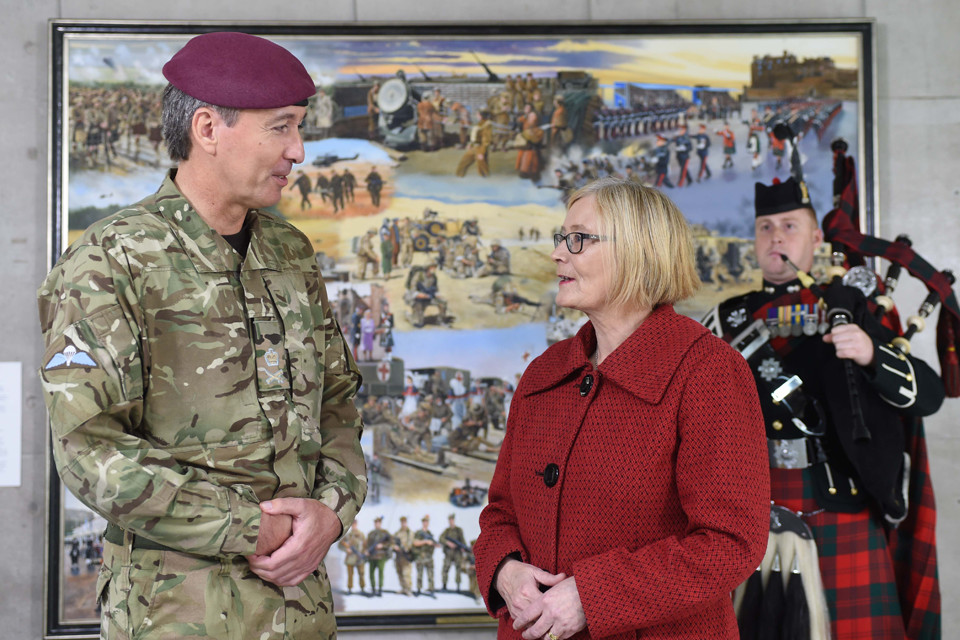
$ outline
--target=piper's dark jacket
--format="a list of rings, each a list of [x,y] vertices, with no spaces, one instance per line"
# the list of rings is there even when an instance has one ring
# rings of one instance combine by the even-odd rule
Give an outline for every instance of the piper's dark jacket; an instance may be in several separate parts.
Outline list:
[[[834,345],[824,342],[821,334],[771,339],[772,351],[752,356],[749,361],[758,387],[768,440],[803,438],[805,434],[793,423],[789,409],[770,400],[771,382],[764,379],[762,367],[775,367],[768,358],[778,358],[784,376],[797,375],[802,381],[801,391],[792,398],[794,411],[802,405],[803,420],[809,428],[821,417],[824,436],[815,439],[827,459],[811,466],[815,496],[821,507],[834,511],[857,512],[866,507],[870,498],[888,520],[897,524],[906,514],[904,478],[908,471],[904,455],[905,434],[904,421],[932,414],[940,407],[945,394],[941,378],[922,360],[903,354],[888,344],[896,334],[874,318],[872,306],[858,289],[835,282],[822,290],[828,308],[844,307],[850,311],[854,321],[874,340],[876,361],[870,367],[860,367],[851,361],[854,385],[870,440],[855,438],[853,431],[853,405],[844,362],[836,357]],[[717,335],[730,342],[755,319],[766,318],[769,307],[816,303],[816,296],[795,281],[775,286],[765,282],[763,290],[731,298],[717,307],[703,322]]]

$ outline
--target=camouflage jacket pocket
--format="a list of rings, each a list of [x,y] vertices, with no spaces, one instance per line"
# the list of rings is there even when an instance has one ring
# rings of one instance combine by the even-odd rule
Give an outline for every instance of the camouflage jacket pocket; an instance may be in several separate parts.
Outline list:
[[[115,405],[140,399],[143,395],[142,369],[138,343],[120,306],[115,305],[71,325],[61,334],[52,338],[45,353],[42,368],[40,372],[54,431],[58,436],[66,435],[91,418]]]
[[[106,605],[105,598],[106,600],[107,590],[113,577],[113,572],[106,564],[102,564],[100,568],[95,587],[96,600],[102,608],[102,606]]]

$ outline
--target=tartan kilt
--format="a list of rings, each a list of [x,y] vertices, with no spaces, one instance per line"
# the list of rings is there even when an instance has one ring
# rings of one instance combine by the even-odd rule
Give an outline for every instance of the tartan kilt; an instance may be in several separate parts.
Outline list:
[[[907,636],[892,548],[888,542],[888,533],[879,516],[869,508],[855,514],[821,511],[813,495],[813,483],[809,470],[774,469],[771,473],[771,498],[774,503],[804,514],[803,518],[813,532],[819,557],[824,590],[830,614],[832,640],[904,640]]]
[[[936,526],[936,513],[934,493],[929,474],[929,466],[923,422],[918,418],[905,419],[906,435],[906,448],[911,458],[909,502],[908,516],[898,527],[889,533],[889,541],[892,551],[901,603],[907,627],[907,637],[911,640],[941,640],[941,603],[938,577],[935,530]]]

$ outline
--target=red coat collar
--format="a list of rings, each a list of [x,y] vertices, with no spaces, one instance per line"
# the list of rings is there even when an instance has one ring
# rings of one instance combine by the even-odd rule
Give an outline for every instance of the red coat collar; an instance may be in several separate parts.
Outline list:
[[[654,310],[633,334],[604,360],[599,369],[606,382],[616,384],[646,402],[655,403],[660,401],[678,365],[691,346],[709,332],[699,323],[675,312],[671,305],[662,305]],[[596,336],[592,323],[587,322],[575,336],[552,346],[531,364],[531,369],[536,368],[536,375],[527,376],[530,381],[520,393],[524,396],[531,396],[547,390],[573,378],[577,379],[592,368],[588,357],[596,349]]]

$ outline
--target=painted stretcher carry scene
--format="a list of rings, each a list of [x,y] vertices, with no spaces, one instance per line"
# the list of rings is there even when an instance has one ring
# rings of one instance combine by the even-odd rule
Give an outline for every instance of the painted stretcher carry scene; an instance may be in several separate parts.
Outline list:
[[[512,392],[527,364],[550,344],[573,335],[586,319],[554,305],[557,281],[550,256],[571,192],[594,178],[612,174],[664,189],[693,224],[702,290],[677,310],[698,318],[719,301],[757,287],[761,277],[752,251],[754,182],[789,178],[794,144],[817,211],[831,209],[832,141],[841,136],[856,151],[862,135],[862,43],[855,33],[537,36],[518,33],[507,36],[412,34],[405,36],[269,35],[300,58],[318,86],[302,128],[306,160],[294,168],[276,211],[310,237],[342,330],[364,375],[358,402],[365,424],[363,443],[369,466],[369,493],[355,527],[327,557],[340,620],[397,614],[483,614],[470,554],[509,413]],[[178,35],[75,35],[64,46],[63,180],[64,242],[72,240],[91,222],[156,190],[170,164],[160,133],[161,65],[194,34]],[[94,585],[86,564],[96,562],[97,533],[78,505],[68,500],[69,517],[64,520],[63,617],[74,620],[96,620]],[[788,124],[793,136],[783,141],[772,134],[775,124]]]

